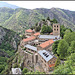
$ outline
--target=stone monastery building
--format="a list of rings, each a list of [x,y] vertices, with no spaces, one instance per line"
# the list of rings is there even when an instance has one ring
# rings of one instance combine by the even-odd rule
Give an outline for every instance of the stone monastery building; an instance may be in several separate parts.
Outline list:
[[[60,36],[60,25],[58,24],[53,24],[53,32],[49,34],[51,35],[41,35],[40,32],[36,32],[33,30],[29,29],[25,31],[25,34],[27,38],[22,40],[20,44],[21,48],[22,48],[22,52],[23,50],[25,54],[25,59],[24,66],[26,67],[30,66],[28,67],[34,67],[36,71],[37,70],[41,72],[46,72],[46,73],[52,70],[54,69],[52,68],[56,65],[55,64],[57,58],[53,55],[52,48],[52,44],[57,40],[61,39]]]

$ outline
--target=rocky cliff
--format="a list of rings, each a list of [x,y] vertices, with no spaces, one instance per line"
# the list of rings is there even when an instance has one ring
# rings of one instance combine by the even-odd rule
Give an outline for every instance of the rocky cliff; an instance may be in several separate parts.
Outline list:
[[[13,49],[16,50],[17,50],[17,47],[20,39],[19,35],[15,33],[15,32],[5,28],[1,27],[0,28],[0,46],[1,48],[2,44],[6,44],[4,45],[10,44]]]

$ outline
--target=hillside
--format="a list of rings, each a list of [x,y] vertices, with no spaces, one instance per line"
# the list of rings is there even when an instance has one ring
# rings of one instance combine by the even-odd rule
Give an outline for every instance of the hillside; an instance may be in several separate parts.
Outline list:
[[[6,71],[9,65],[7,62],[8,61],[10,57],[14,56],[16,51],[17,51],[17,49],[20,39],[19,35],[15,32],[8,29],[4,28],[0,26],[0,75],[2,71],[4,73],[5,73],[4,70]]]
[[[16,51],[19,43],[20,39],[19,35],[15,32],[11,30],[4,28],[0,26],[0,50],[4,49],[6,51],[12,51],[12,50]]]
[[[19,8],[18,6],[10,4],[9,3],[0,1],[0,7],[6,7],[14,9]]]
[[[14,10],[13,9],[5,8],[0,8],[0,12],[1,10],[0,14],[1,18],[0,16],[0,25],[6,28],[11,29],[14,31],[16,31],[18,33],[22,33],[26,30],[25,29],[29,28],[34,25],[35,25],[35,23],[40,21],[42,19],[46,19],[49,15],[50,19],[56,18],[54,19],[57,19],[58,22],[62,25],[64,24],[65,27],[70,28],[74,31],[75,29],[75,21],[74,23],[75,17],[75,11],[71,11],[57,8],[46,9],[44,8],[39,8],[31,10],[30,9],[18,8]]]

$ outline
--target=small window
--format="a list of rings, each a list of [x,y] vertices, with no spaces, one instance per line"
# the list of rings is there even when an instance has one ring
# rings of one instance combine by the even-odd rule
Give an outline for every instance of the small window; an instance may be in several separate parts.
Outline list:
[[[54,29],[55,31],[57,30],[55,29]]]
[[[56,25],[53,26],[56,27]]]
[[[58,32],[58,29],[57,30]]]
[[[57,26],[58,28],[58,25]]]
[[[55,63],[55,61],[52,62]]]
[[[50,63],[51,65],[51,62]]]

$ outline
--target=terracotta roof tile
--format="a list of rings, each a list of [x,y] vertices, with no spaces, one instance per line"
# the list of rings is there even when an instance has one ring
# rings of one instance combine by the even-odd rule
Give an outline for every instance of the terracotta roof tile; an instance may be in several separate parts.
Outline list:
[[[53,43],[54,43],[53,39],[49,40],[41,44],[40,43],[40,47],[44,48],[52,44]]]
[[[37,37],[32,36],[30,37],[22,40],[25,42],[27,42],[35,39]]]
[[[29,29],[27,30],[25,31],[27,32],[33,32],[33,30]]]
[[[55,65],[56,64],[53,64],[49,65],[49,67],[54,67]]]
[[[40,33],[38,32],[33,35],[37,36],[41,34]]]
[[[50,35],[53,35],[53,32],[51,32]]]

